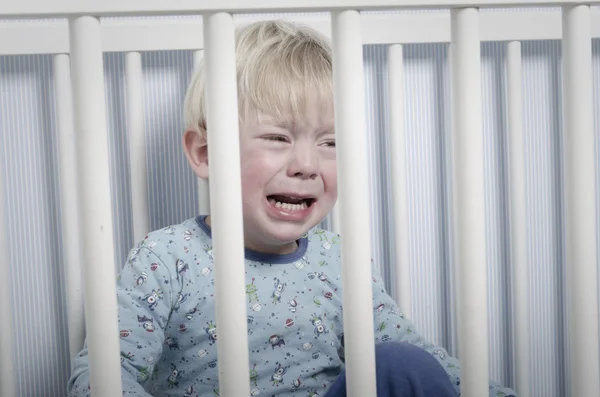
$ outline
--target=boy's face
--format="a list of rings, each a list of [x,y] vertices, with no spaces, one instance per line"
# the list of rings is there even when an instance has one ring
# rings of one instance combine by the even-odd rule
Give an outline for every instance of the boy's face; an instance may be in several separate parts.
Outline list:
[[[245,241],[248,248],[263,252],[284,253],[293,251],[296,246],[295,241],[311,228],[323,220],[331,210],[337,198],[337,177],[333,111],[331,106],[323,106],[318,100],[307,106],[305,119],[296,121],[293,125],[278,125],[266,116],[261,116],[261,122],[251,121],[240,127],[241,168]]]

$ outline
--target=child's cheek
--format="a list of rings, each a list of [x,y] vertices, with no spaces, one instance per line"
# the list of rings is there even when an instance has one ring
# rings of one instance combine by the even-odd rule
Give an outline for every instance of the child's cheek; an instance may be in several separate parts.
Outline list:
[[[323,180],[324,180],[325,189],[328,193],[332,194],[337,198],[337,169],[335,161],[329,162],[324,162],[324,164],[322,171]]]
[[[269,172],[264,160],[260,158],[250,156],[245,162],[243,157],[242,160],[241,166],[242,186],[244,196],[251,195],[258,190],[262,191],[268,178]]]

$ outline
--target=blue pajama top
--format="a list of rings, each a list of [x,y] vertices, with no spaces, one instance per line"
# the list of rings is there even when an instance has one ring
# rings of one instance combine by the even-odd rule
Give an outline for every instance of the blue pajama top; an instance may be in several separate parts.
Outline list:
[[[151,233],[131,251],[117,281],[121,359],[124,396],[219,397],[217,354],[219,328],[215,320],[212,243],[210,229],[201,216]],[[343,310],[339,236],[316,227],[302,237],[295,252],[284,255],[268,255],[246,250],[246,296],[250,366],[248,377],[252,396],[305,397],[323,396],[343,369]],[[386,292],[381,277],[373,270],[373,302],[375,343],[389,341],[406,341],[427,350],[441,363],[455,387],[459,390],[459,363],[442,348],[429,343],[418,333],[412,323],[400,313],[396,304]],[[90,396],[87,342],[75,359],[67,390],[70,397]],[[513,391],[492,383],[489,390],[489,396],[515,395]]]

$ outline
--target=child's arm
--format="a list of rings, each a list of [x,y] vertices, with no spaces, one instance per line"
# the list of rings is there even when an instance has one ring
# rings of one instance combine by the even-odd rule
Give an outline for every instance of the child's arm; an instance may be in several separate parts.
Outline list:
[[[457,391],[460,392],[460,365],[458,360],[448,355],[445,349],[430,343],[417,332],[415,326],[400,312],[398,307],[392,298],[386,293],[384,284],[380,276],[373,267],[373,295],[375,335],[376,344],[387,341],[405,341],[420,347],[432,354],[440,363],[444,368],[448,374],[452,383]],[[516,396],[515,392],[494,382],[490,382],[489,395],[491,397],[501,396],[506,397]]]
[[[164,330],[169,319],[179,286],[178,279],[173,277],[170,269],[148,248],[142,243],[132,251],[124,267],[117,279],[117,287],[122,377],[124,396],[151,396],[143,389],[143,384],[152,377],[155,367],[161,355],[164,338]],[[85,347],[75,358],[71,377],[68,383],[68,397],[86,397],[90,395],[89,384],[89,367],[87,341]]]

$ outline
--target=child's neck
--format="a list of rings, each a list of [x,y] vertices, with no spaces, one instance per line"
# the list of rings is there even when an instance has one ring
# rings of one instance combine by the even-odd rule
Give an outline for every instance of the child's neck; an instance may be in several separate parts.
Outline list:
[[[245,237],[245,248],[251,250],[255,252],[266,254],[272,254],[283,255],[292,253],[296,251],[298,247],[298,242],[294,241],[290,243],[279,246],[275,246],[271,248],[266,249],[263,247],[260,248],[256,247],[252,244]],[[212,228],[210,214],[204,219],[207,225]]]

